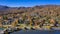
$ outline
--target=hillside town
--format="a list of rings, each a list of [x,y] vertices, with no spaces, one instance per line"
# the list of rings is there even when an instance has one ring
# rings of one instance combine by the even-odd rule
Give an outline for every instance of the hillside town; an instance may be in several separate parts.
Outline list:
[[[19,14],[20,13],[15,14],[11,14],[1,15],[0,18],[0,28],[2,29],[3,28],[5,30],[9,30],[7,31],[12,30],[10,32],[17,30],[22,30],[20,29],[24,30],[60,30],[60,23],[58,18],[56,17],[57,18],[52,17],[54,18],[49,17],[45,17],[44,15],[44,17],[39,15],[39,13],[35,12],[37,13],[29,14],[25,13]],[[56,28],[57,29],[55,29],[55,28]]]
[[[21,7],[16,10],[15,8],[14,12],[12,8],[12,10],[8,10],[6,13],[6,10],[3,14],[1,11],[0,16],[0,29],[1,33],[7,34],[10,33],[17,31],[23,30],[27,31],[25,30],[41,30],[42,31],[47,30],[51,31],[52,30],[60,30],[60,17],[59,6],[53,6],[55,5],[51,6],[47,6],[47,4],[45,7],[37,6],[30,8],[32,7],[29,8]],[[53,8],[53,9],[52,10],[52,8]],[[11,12],[10,13],[10,11],[11,11]],[[1,15],[1,13],[2,13],[2,14]]]

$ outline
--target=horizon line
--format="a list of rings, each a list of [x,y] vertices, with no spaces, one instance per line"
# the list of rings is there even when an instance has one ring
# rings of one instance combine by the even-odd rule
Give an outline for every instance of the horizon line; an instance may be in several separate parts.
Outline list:
[[[32,7],[36,6],[40,6],[44,5],[42,6],[47,5],[56,5],[60,6],[60,4],[40,4],[42,5],[38,5],[28,6],[12,6],[4,5],[0,5],[0,6],[4,6],[13,7]]]

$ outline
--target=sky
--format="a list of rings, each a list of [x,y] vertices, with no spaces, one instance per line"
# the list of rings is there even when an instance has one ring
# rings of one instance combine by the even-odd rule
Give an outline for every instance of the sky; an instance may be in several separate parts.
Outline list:
[[[49,5],[49,4],[53,5],[51,4],[56,5],[60,5],[60,0],[0,0],[0,5],[8,6],[13,7],[24,7],[22,6],[26,7],[30,7],[38,5]]]

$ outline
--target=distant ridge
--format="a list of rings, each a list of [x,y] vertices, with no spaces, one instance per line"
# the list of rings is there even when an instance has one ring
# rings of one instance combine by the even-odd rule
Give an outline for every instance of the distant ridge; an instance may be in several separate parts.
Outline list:
[[[0,14],[4,14],[13,13],[18,13],[23,12],[21,13],[26,12],[32,12],[30,11],[35,12],[36,11],[37,13],[37,10],[40,11],[40,9],[46,10],[47,9],[51,9],[55,10],[57,7],[57,10],[60,9],[60,5],[42,5],[38,6],[37,4],[37,6],[29,7],[11,7],[0,5]]]

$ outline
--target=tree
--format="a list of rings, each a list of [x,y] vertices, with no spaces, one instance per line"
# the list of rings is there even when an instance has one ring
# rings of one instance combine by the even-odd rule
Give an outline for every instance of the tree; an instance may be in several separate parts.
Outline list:
[[[5,20],[7,20],[8,19],[6,15],[4,15],[3,18]]]

